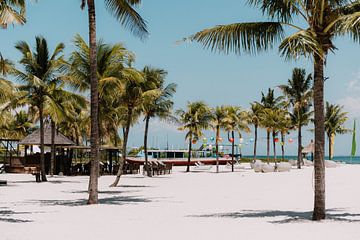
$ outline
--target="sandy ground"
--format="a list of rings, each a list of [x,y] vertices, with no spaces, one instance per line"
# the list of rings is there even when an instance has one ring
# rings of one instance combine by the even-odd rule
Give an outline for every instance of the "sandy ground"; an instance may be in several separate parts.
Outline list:
[[[355,240],[360,238],[360,166],[347,165],[327,170],[327,220],[319,222],[311,222],[313,202],[313,168],[307,168],[300,170],[294,169],[285,173],[255,173],[251,170],[237,170],[233,173],[222,166],[222,173],[204,172],[183,173],[184,167],[176,168],[172,174],[158,177],[148,178],[141,175],[123,176],[120,187],[112,188],[107,187],[113,180],[114,176],[104,176],[100,178],[100,205],[86,206],[88,177],[83,176],[71,177],[53,177],[46,183],[35,183],[33,175],[1,174],[0,179],[8,181],[8,186],[0,187],[0,240],[50,239],[54,240],[75,239],[235,239],[348,239]]]

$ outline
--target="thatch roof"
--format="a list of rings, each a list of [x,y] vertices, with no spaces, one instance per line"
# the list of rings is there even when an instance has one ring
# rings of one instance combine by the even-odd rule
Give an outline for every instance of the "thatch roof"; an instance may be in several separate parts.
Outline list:
[[[38,129],[34,131],[34,132],[27,136],[19,142],[19,144],[26,145],[40,145],[40,129]],[[65,146],[72,145],[76,145],[75,143],[66,137],[58,131],[56,131],[55,134],[55,140],[54,138],[55,145],[60,145]],[[51,145],[51,126],[49,125],[45,125],[44,130],[44,145]]]
[[[305,154],[310,153],[314,153],[314,143],[312,142],[310,143],[305,147],[302,149],[302,153],[307,153]]]

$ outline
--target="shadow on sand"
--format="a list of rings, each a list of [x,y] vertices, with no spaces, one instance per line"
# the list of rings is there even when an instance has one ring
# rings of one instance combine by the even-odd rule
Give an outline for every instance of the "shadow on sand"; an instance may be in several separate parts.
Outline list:
[[[23,223],[32,222],[31,220],[27,220],[16,218],[14,218],[14,214],[15,215],[19,214],[17,215],[33,214],[30,212],[15,212],[11,210],[0,210],[0,222],[17,223]]]
[[[138,197],[124,196],[111,196],[113,197],[102,198],[98,199],[100,204],[109,205],[118,205],[133,204],[146,203],[151,202],[151,200],[147,198]],[[40,203],[41,205],[50,206],[71,206],[69,207],[83,206],[87,205],[87,199],[78,199],[74,200],[33,200],[30,202],[35,203]]]
[[[242,210],[242,211],[226,213],[219,213],[200,215],[190,215],[187,217],[222,218],[283,218],[281,219],[269,219],[267,222],[277,224],[282,224],[294,222],[298,222],[311,221],[312,215],[311,211],[306,212],[296,211],[267,210]],[[348,213],[343,211],[343,209],[328,209],[326,213],[326,219],[329,220],[334,221],[351,223],[356,222],[360,222],[360,213]]]

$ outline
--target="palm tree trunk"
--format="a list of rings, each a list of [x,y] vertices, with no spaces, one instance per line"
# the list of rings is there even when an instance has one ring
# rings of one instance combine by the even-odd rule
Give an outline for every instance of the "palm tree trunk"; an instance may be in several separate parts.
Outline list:
[[[56,126],[54,121],[52,119],[51,121],[51,153],[50,170],[50,175],[53,176],[55,171],[54,172],[55,168],[55,136]]]
[[[331,136],[328,136],[328,146],[329,150],[328,148],[329,154],[329,160],[331,160],[332,150],[332,144],[331,140],[332,142]]]
[[[39,112],[40,130],[40,167],[41,177],[41,181],[47,181],[45,169],[44,149],[44,127],[43,112],[43,108],[42,103],[39,107]]]
[[[189,143],[188,150],[188,160],[187,165],[186,172],[190,172],[190,163],[191,159],[192,143],[192,133],[190,133]]]
[[[254,162],[256,161],[257,149],[257,137],[258,125],[256,125],[258,124],[254,125],[254,129],[255,127],[254,132],[255,136],[254,143]]]
[[[269,165],[269,161],[270,149],[270,131],[267,130],[267,162]]]
[[[219,170],[219,148],[218,144],[220,132],[220,128],[218,125],[216,128],[216,171],[218,174]]]
[[[127,116],[126,125],[124,133],[123,146],[122,156],[122,160],[120,161],[120,165],[118,170],[116,178],[113,184],[110,185],[110,187],[115,187],[118,185],[120,178],[123,173],[123,167],[126,161],[126,153],[128,137],[130,128],[133,111],[133,109],[132,107],[128,107]]]
[[[234,146],[235,142],[234,135],[234,131],[232,131],[232,162],[231,160],[232,166],[232,172],[234,172]]]
[[[144,166],[146,170],[147,172],[148,170],[147,174],[149,177],[148,160],[147,143],[148,134],[148,130],[150,117],[148,116],[146,116],[145,120],[145,124],[144,141],[144,146],[145,162],[145,166]]]
[[[317,54],[314,54],[314,107],[315,117],[314,121],[315,129],[315,143],[314,166],[314,203],[313,220],[318,220],[325,219],[325,177],[324,154],[324,142],[325,144],[324,127],[324,77],[323,73],[324,69],[324,58],[319,57]]]
[[[98,187],[99,165],[99,132],[98,125],[99,127],[98,106],[99,101],[98,98],[98,81],[97,77],[96,40],[96,28],[95,5],[95,0],[87,0],[89,24],[89,35],[90,57],[90,74],[91,96],[91,140],[90,138],[91,146],[91,164],[89,184],[89,193],[88,204],[98,204]]]
[[[281,142],[282,157],[282,161],[284,161],[285,160],[284,155],[285,155],[284,152],[285,138],[285,137],[284,133],[281,133],[281,140],[282,144]]]
[[[301,124],[298,124],[298,152],[297,165],[298,169],[301,169],[302,157],[302,128]]]
[[[274,157],[275,167],[277,166],[277,162],[276,151],[276,144],[275,139],[276,135],[275,131],[272,132],[273,144],[273,151]]]

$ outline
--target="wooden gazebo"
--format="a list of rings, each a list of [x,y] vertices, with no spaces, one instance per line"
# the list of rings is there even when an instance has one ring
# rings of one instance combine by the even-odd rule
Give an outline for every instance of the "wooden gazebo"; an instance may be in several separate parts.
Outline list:
[[[33,146],[40,146],[40,129],[37,129],[32,133],[27,136],[18,142],[18,146],[23,144],[24,148],[23,152],[18,148],[17,156],[13,156],[6,161],[6,172],[23,172],[25,167],[40,167],[40,152],[34,153]],[[75,143],[66,137],[57,130],[55,133],[54,143],[57,150],[56,162],[55,169],[55,173],[57,173],[68,165],[72,165],[68,161],[64,154],[66,147],[75,145]],[[44,128],[44,144],[47,148],[51,146],[51,126],[47,124]],[[49,170],[50,162],[50,152],[45,152],[45,169],[47,173]]]

